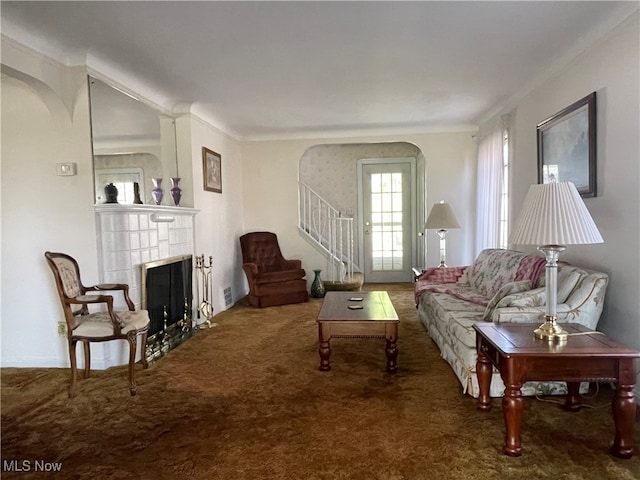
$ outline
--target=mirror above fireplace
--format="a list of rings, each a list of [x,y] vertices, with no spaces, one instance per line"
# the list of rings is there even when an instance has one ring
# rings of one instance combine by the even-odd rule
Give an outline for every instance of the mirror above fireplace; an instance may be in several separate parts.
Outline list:
[[[112,182],[118,189],[118,204],[134,204],[134,183],[138,183],[141,203],[155,205],[151,193],[154,187],[152,179],[157,178],[165,179],[162,186],[167,192],[171,187],[169,178],[179,176],[177,166],[175,125],[174,118],[169,114],[151,106],[116,88],[94,77],[88,76],[89,83],[93,155],[95,204],[106,203],[105,186]],[[170,195],[165,195],[162,203],[168,205],[172,204]]]

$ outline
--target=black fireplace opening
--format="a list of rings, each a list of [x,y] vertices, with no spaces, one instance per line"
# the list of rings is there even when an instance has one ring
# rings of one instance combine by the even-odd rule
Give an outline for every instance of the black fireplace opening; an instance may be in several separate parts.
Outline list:
[[[163,355],[177,346],[192,335],[192,311],[193,295],[192,290],[193,264],[192,255],[184,255],[142,264],[142,308],[149,312],[150,322],[150,327],[148,335],[146,357],[151,360]]]

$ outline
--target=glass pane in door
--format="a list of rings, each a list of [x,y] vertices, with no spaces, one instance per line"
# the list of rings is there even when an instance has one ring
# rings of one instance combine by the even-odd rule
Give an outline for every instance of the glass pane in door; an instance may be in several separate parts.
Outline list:
[[[382,271],[399,270],[404,268],[403,231],[403,188],[402,173],[371,173],[371,237],[372,269],[376,271]]]

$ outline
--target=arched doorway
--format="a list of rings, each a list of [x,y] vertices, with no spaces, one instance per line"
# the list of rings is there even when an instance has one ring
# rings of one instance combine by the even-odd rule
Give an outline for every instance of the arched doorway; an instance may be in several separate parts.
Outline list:
[[[307,186],[324,199],[343,216],[353,219],[354,271],[365,272],[368,258],[376,274],[370,273],[370,280],[365,274],[365,281],[374,282],[387,282],[410,281],[412,277],[411,266],[424,265],[424,238],[420,219],[424,219],[425,180],[424,165],[424,156],[418,147],[408,142],[386,142],[380,143],[327,144],[316,145],[308,149],[300,159],[299,178],[301,185]],[[402,249],[402,258],[401,267],[392,269],[394,273],[377,271],[376,266],[389,265],[383,258],[398,257],[398,250],[386,251],[387,240],[382,242],[382,248],[372,248],[373,243],[367,241],[366,236],[372,232],[372,219],[368,213],[365,220],[363,208],[368,204],[363,199],[362,178],[362,167],[366,165],[389,165],[398,163],[398,159],[405,163],[411,158],[414,166],[409,169],[405,184],[410,186],[410,204],[404,208],[403,214],[410,227],[402,227],[402,234],[395,233],[396,238],[401,237],[409,242]],[[377,231],[388,238],[388,232],[382,234],[382,230],[393,228],[384,222],[375,226]],[[378,211],[380,218],[389,216]],[[395,267],[400,265],[397,261]],[[381,246],[379,241],[376,246]]]

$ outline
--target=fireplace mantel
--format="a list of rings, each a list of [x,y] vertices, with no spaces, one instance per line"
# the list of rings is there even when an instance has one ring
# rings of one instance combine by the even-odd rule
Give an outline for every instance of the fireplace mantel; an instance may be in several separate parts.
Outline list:
[[[103,212],[110,213],[118,212],[125,213],[135,213],[139,212],[146,213],[173,214],[174,213],[178,215],[189,215],[193,216],[200,211],[192,208],[160,205],[136,204],[105,204],[95,204],[94,209],[98,214]]]
[[[95,204],[94,209],[96,216],[96,234],[98,246],[100,281],[104,283],[127,283],[130,287],[130,296],[138,309],[141,304],[141,265],[147,262],[169,258],[176,256],[194,254],[194,218],[198,211],[192,208],[139,204]]]

